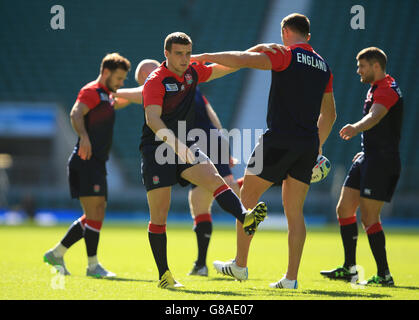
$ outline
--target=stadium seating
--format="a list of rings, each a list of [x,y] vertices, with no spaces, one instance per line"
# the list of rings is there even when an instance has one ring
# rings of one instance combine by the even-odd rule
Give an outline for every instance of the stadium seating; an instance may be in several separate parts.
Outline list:
[[[83,85],[97,77],[101,60],[106,53],[117,51],[128,58],[134,64],[124,86],[136,86],[133,75],[136,65],[143,58],[163,59],[163,40],[168,33],[174,31],[184,31],[192,36],[195,53],[246,49],[257,42],[262,31],[270,0],[251,1],[231,0],[227,5],[221,1],[180,0],[175,2],[167,0],[125,1],[117,3],[109,0],[65,2],[65,30],[53,30],[50,26],[50,8],[57,3],[51,0],[39,1],[15,0],[11,2],[0,1],[0,37],[1,41],[0,60],[0,101],[37,101],[58,102],[69,113],[79,90]],[[368,86],[359,82],[355,57],[358,51],[368,46],[379,46],[387,53],[389,61],[387,71],[398,80],[405,98],[405,112],[401,146],[402,161],[404,167],[398,187],[400,193],[412,194],[418,191],[419,163],[419,150],[415,129],[419,114],[417,103],[419,96],[413,72],[419,48],[417,33],[419,22],[415,16],[419,9],[419,1],[387,1],[373,0],[361,2],[365,9],[365,30],[352,30],[350,24],[350,9],[356,2],[318,0],[310,2],[310,9],[306,12],[311,21],[312,45],[330,64],[334,77],[334,88],[338,117],[334,128],[323,152],[332,162],[331,178],[337,166],[348,169],[353,155],[360,149],[360,136],[344,143],[337,134],[344,124],[358,120],[362,115],[362,105]],[[143,122],[143,111],[141,106],[133,105],[117,112],[113,152],[121,166],[128,185],[141,186],[138,148]],[[209,99],[225,127],[230,128],[234,112],[240,112],[239,99],[246,76],[246,70],[242,70],[210,83],[201,85],[201,90]],[[329,178],[320,184],[313,186],[314,191],[328,192],[335,181]]]
[[[98,77],[100,61],[106,53],[116,51],[127,57],[134,64],[125,85],[135,86],[134,71],[138,62],[145,58],[152,58],[163,61],[163,41],[168,32],[183,31],[191,35],[194,42],[194,52],[207,52],[225,50],[243,50],[255,44],[261,28],[268,1],[259,1],[256,7],[252,3],[238,0],[231,1],[227,7],[220,1],[199,1],[187,0],[174,2],[166,0],[150,1],[125,1],[117,4],[113,1],[73,1],[65,3],[65,30],[52,30],[50,26],[50,8],[56,3],[52,1],[32,2],[19,0],[0,4],[3,18],[0,22],[1,28],[2,49],[0,53],[0,68],[4,81],[0,87],[0,100],[47,101],[57,101],[69,112],[80,88],[86,83]],[[127,181],[135,185],[139,185],[139,154],[138,149],[143,121],[142,107],[133,105],[117,112],[113,150],[120,163]],[[224,79],[207,84],[203,84],[201,88],[213,105],[224,125],[228,127],[239,96],[246,71],[241,71]]]

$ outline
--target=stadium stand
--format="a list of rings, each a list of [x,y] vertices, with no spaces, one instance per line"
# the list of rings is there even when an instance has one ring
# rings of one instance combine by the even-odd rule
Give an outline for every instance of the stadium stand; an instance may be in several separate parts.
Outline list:
[[[106,53],[116,51],[129,58],[133,65],[124,86],[130,87],[136,85],[132,75],[136,65],[142,58],[153,58],[163,61],[163,41],[166,35],[173,31],[183,31],[191,35],[194,42],[194,53],[231,50],[243,50],[258,42],[264,25],[264,20],[273,0],[262,0],[257,2],[234,0],[228,1],[228,6],[222,1],[181,0],[176,2],[165,0],[116,2],[108,0],[98,2],[77,0],[64,3],[66,21],[64,30],[53,30],[50,26],[50,8],[57,3],[51,0],[39,1],[16,0],[12,2],[0,1],[0,38],[2,48],[0,52],[0,101],[56,102],[69,112],[80,88],[87,82],[95,79],[98,75],[100,61]],[[419,191],[417,180],[419,176],[419,149],[415,130],[419,115],[417,104],[419,93],[416,87],[413,70],[419,50],[418,38],[415,32],[419,29],[419,21],[414,17],[419,10],[419,1],[383,1],[378,0],[362,1],[366,16],[365,30],[352,30],[350,26],[350,9],[357,1],[337,1],[318,0],[310,2],[310,8],[307,13],[311,21],[312,35],[311,43],[330,64],[334,75],[334,87],[338,116],[335,126],[323,151],[332,162],[331,178],[338,167],[348,169],[353,155],[360,149],[360,137],[344,143],[338,136],[339,129],[345,124],[359,119],[362,114],[362,103],[369,86],[359,83],[359,77],[356,73],[356,53],[363,48],[374,45],[381,48],[387,53],[389,60],[387,71],[397,79],[404,95],[405,107],[403,134],[401,146],[403,169],[395,200],[402,196],[414,200]],[[113,153],[123,172],[127,186],[141,187],[138,145],[144,120],[142,106],[131,106],[117,112],[113,149]],[[239,100],[247,74],[245,69],[224,78],[201,86],[225,126],[230,129],[234,112],[240,112]],[[325,197],[322,202],[331,201],[327,197],[335,180],[329,178],[320,184],[313,186],[314,191],[324,192]],[[323,212],[332,208],[308,200],[307,204],[312,212]],[[397,214],[406,215],[413,211],[409,201],[409,208],[398,210]],[[54,206],[57,202],[51,199],[44,204]]]
[[[134,87],[133,73],[138,62],[144,58],[153,58],[163,61],[163,40],[168,33],[175,31],[183,31],[191,35],[194,42],[194,52],[246,49],[255,43],[261,28],[268,1],[260,1],[256,7],[252,3],[235,0],[228,6],[218,1],[209,2],[187,0],[174,2],[166,0],[116,3],[108,0],[99,2],[73,1],[65,3],[65,30],[52,30],[50,26],[50,8],[56,3],[52,1],[32,2],[19,0],[0,4],[4,19],[0,22],[1,28],[2,49],[0,55],[0,67],[3,79],[0,91],[0,100],[13,101],[57,101],[69,112],[80,88],[86,83],[97,77],[101,60],[106,53],[117,51],[132,61],[133,67],[124,85]],[[117,112],[113,150],[128,182],[134,185],[140,184],[139,175],[139,155],[138,148],[142,125],[144,121],[142,107],[131,106]],[[208,97],[223,123],[228,127],[244,78],[244,70],[226,78],[202,86],[202,90]]]

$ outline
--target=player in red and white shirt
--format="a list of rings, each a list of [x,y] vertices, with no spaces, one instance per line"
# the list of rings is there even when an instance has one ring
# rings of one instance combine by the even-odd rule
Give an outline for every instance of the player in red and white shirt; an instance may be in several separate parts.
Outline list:
[[[380,285],[384,286],[395,285],[389,270],[386,253],[384,232],[380,220],[380,213],[384,202],[390,202],[394,193],[401,171],[401,165],[399,149],[401,134],[403,110],[403,101],[402,94],[395,80],[385,72],[387,57],[381,49],[374,47],[362,49],[357,55],[358,67],[357,73],[361,76],[361,82],[371,84],[363,108],[363,118],[355,123],[345,125],[340,131],[341,139],[348,140],[360,133],[362,134],[362,151],[356,154],[341,191],[341,195],[336,209],[343,243],[345,260],[343,266],[333,270],[320,272],[325,277],[350,281],[355,281],[358,277],[356,269],[356,247],[358,234],[356,212],[357,208],[360,208],[362,223],[367,234],[370,246],[377,265],[377,274],[362,284],[369,285]]]
[[[78,198],[83,209],[83,216],[73,223],[64,237],[56,246],[44,255],[44,261],[54,266],[66,275],[70,274],[65,266],[63,257],[67,250],[80,239],[84,238],[86,245],[88,259],[87,276],[92,276],[97,278],[108,277],[115,277],[115,274],[104,269],[98,261],[97,252],[100,231],[104,220],[107,197],[106,163],[108,159],[112,141],[115,116],[115,109],[127,106],[129,101],[122,99],[114,99],[111,93],[115,91],[122,86],[130,67],[130,61],[116,53],[105,55],[102,61],[99,77],[82,88],[72,109],[70,115],[72,125],[78,136],[78,140],[69,160],[67,169],[71,194],[72,198]]]
[[[189,183],[202,187],[212,194],[220,207],[234,216],[243,223],[245,231],[252,235],[256,230],[257,226],[266,217],[266,208],[264,203],[259,203],[253,210],[249,211],[243,206],[240,200],[219,174],[211,160],[191,141],[187,139],[189,130],[194,128],[195,124],[194,102],[196,87],[199,83],[210,81],[236,71],[239,68],[230,68],[214,64],[208,66],[201,64],[195,65],[190,62],[192,47],[192,41],[188,35],[178,32],[167,35],[164,46],[166,61],[149,75],[143,87],[143,102],[146,122],[143,127],[140,149],[142,156],[142,172],[143,182],[147,191],[147,197],[150,213],[150,221],[148,229],[150,244],[159,273],[159,279],[158,288],[175,288],[183,285],[175,281],[168,267],[167,254],[166,222],[170,205],[171,191],[172,186],[178,183],[183,186]]]

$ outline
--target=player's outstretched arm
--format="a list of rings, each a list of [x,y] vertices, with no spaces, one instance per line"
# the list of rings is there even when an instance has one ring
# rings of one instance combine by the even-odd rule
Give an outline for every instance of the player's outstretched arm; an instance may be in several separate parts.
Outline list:
[[[273,53],[277,53],[277,51],[279,51],[283,54],[285,53],[286,49],[286,47],[282,45],[275,43],[261,43],[263,44],[258,44],[246,50],[248,52],[260,52],[267,51]]]
[[[118,89],[114,94],[115,97],[120,98],[127,100],[131,103],[143,104],[142,103],[143,101],[142,96],[143,86],[138,86],[140,87],[130,88]]]
[[[207,53],[192,56],[190,61],[196,61],[201,63],[212,62],[224,66],[237,69],[242,68],[252,68],[264,70],[271,70],[272,66],[271,62],[268,56],[262,52],[235,51],[227,51],[229,52]]]
[[[388,111],[385,106],[377,103],[374,103],[371,108],[368,114],[364,116],[361,120],[353,124],[348,124],[343,127],[339,132],[342,139],[348,140],[355,136],[359,133],[370,129],[380,122],[382,118],[386,115]]]
[[[116,97],[115,100],[114,108],[115,110],[124,108],[130,104],[131,104],[131,101],[128,100],[120,97]]]
[[[335,101],[334,97],[333,92],[327,92],[323,94],[319,118],[318,119],[317,125],[319,129],[319,133],[320,147],[321,148],[327,139],[332,129],[334,123],[336,119],[336,112]]]

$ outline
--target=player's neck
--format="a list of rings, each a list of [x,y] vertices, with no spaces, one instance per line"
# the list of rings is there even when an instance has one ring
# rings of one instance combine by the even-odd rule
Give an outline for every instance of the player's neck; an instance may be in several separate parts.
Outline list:
[[[101,85],[109,90],[109,89],[106,84],[106,81],[102,75],[99,75],[96,81],[101,84]]]
[[[386,73],[385,72],[382,72],[378,73],[375,75],[374,80],[371,84],[372,84],[385,78],[386,77]]]
[[[308,44],[307,40],[303,38],[297,37],[296,37],[292,39],[289,39],[287,46],[290,46],[298,44]]]
[[[168,70],[169,70],[178,76],[181,77],[183,76],[184,72],[179,71],[175,68],[166,60],[166,66]]]

